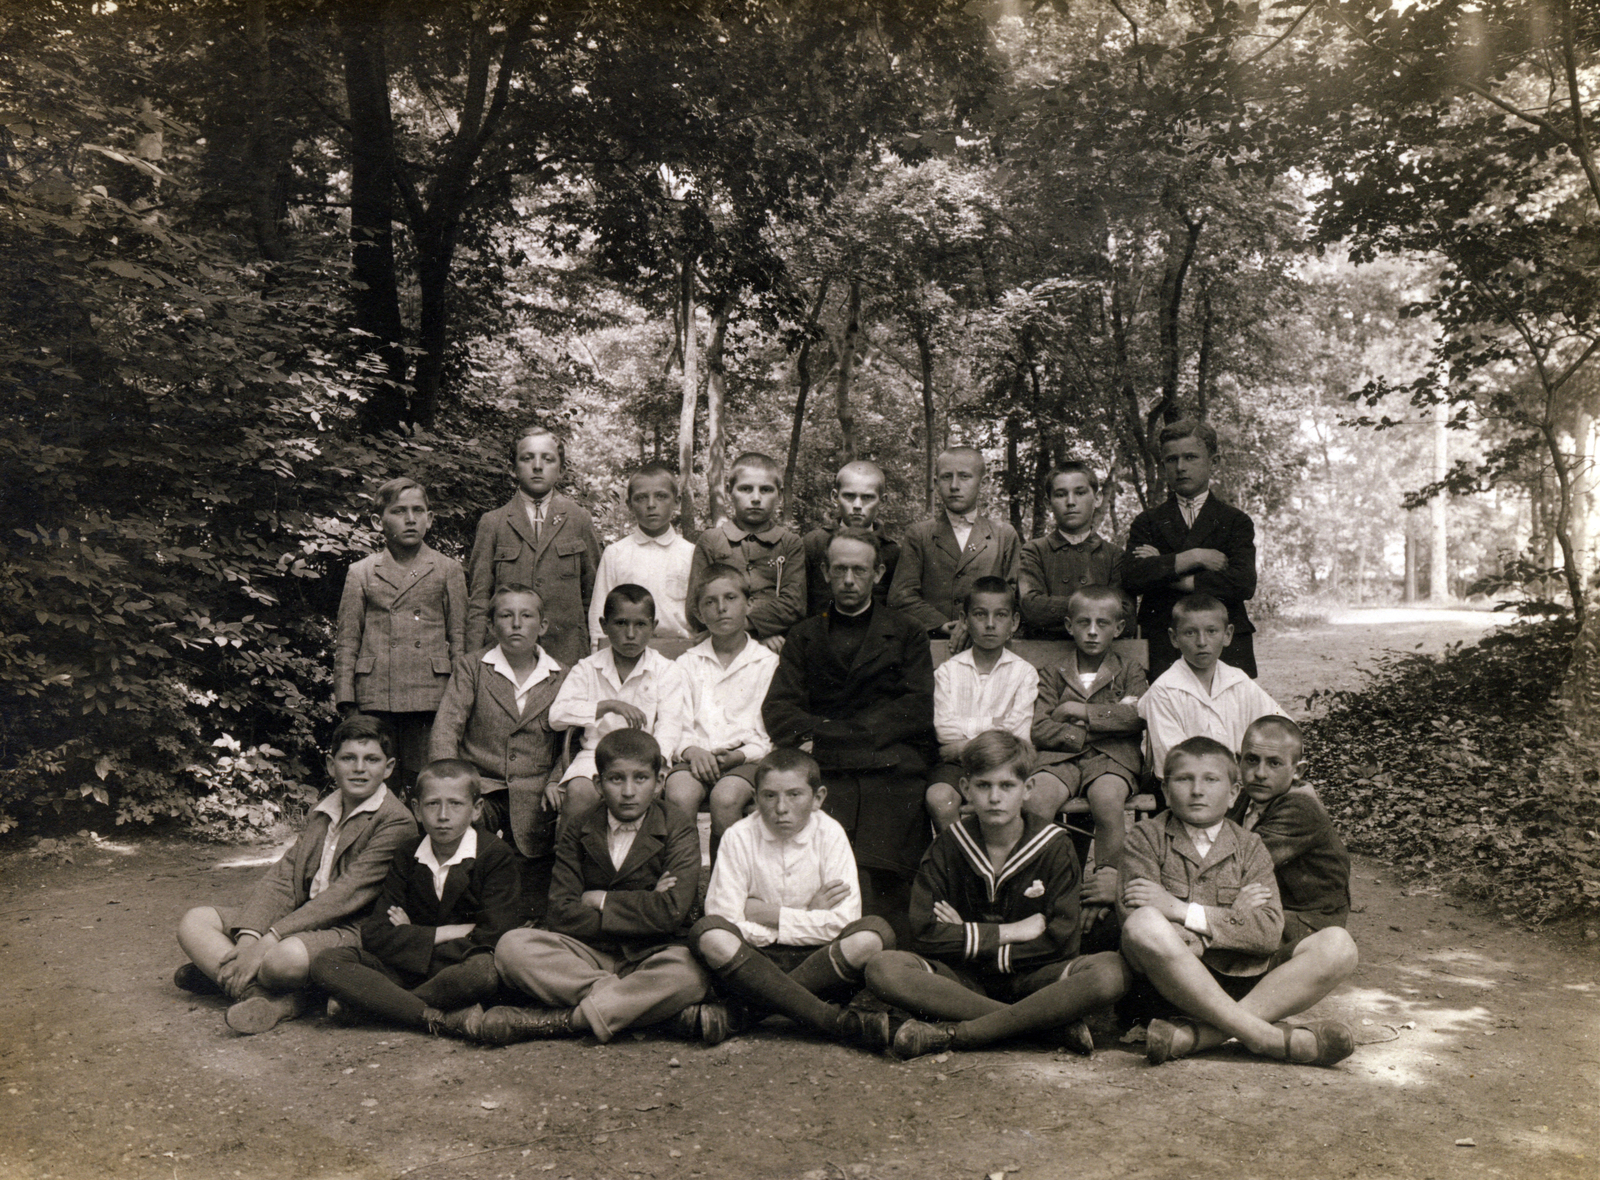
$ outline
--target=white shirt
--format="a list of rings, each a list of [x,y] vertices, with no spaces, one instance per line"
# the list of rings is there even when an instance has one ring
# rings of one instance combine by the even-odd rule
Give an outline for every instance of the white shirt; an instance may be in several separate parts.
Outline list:
[[[974,525],[976,516],[976,510],[964,515],[957,515],[946,510],[946,514],[956,539],[959,549],[964,551]]]
[[[552,729],[583,728],[581,750],[563,775],[562,782],[579,777],[593,778],[596,773],[593,752],[602,736],[627,725],[615,712],[596,718],[598,703],[612,698],[638,707],[646,719],[645,731],[655,737],[665,758],[671,756],[680,739],[685,693],[680,672],[674,662],[647,646],[625,682],[618,676],[613,649],[605,648],[575,663],[551,704],[548,717]]]
[[[339,791],[332,793],[320,801],[313,810],[329,816],[330,823],[324,842],[317,871],[314,875],[309,890],[308,898],[315,898],[329,886],[334,865],[336,845],[344,824],[355,815],[377,811],[388,796],[387,784],[381,784],[374,793],[355,807],[341,813],[342,804]]]
[[[1033,665],[1005,648],[989,675],[979,675],[973,650],[967,649],[946,660],[934,671],[934,724],[939,744],[964,743],[988,729],[1003,729],[1027,741],[1030,737],[1034,704],[1038,694],[1039,676]]]
[[[1283,712],[1276,702],[1240,669],[1219,661],[1214,668],[1211,690],[1208,694],[1186,662],[1180,658],[1154,682],[1138,703],[1138,713],[1146,721],[1150,758],[1149,765],[1160,777],[1168,750],[1189,737],[1204,736],[1213,738],[1237,753],[1246,729],[1259,717]]]
[[[431,837],[422,840],[415,853],[415,859],[428,868],[432,876],[436,896],[441,899],[450,867],[474,859],[477,853],[477,833],[475,828],[468,827],[454,854],[442,863],[438,861],[432,845]]]
[[[543,499],[536,500],[529,496],[519,488],[517,494],[521,500],[535,538],[542,542],[543,538],[542,531],[546,518],[550,496],[548,492]]]
[[[1180,820],[1180,822],[1203,861],[1208,855],[1223,825],[1223,820],[1205,828],[1199,828]],[[1204,935],[1209,934],[1209,926],[1205,914],[1205,907],[1199,902],[1190,902],[1187,907],[1184,923],[1185,927],[1198,934]]]
[[[500,647],[498,645],[482,656],[482,662],[488,665],[512,684],[519,713],[524,711],[527,699],[532,687],[550,676],[560,674],[561,664],[546,653],[542,647],[538,648],[538,659],[524,680],[520,682]]]
[[[733,922],[750,945],[820,946],[832,941],[851,922],[861,917],[861,900],[856,863],[842,825],[819,809],[814,810],[805,828],[785,841],[775,836],[756,812],[733,824],[724,835],[712,871],[705,901],[705,913]],[[850,892],[838,908],[813,911],[804,907],[827,880],[842,880]],[[745,921],[745,903],[752,895],[779,906],[779,925],[777,929]]]
[[[1070,545],[1081,545],[1094,533],[1092,525],[1076,533],[1069,533],[1059,528],[1055,531]]]
[[[687,621],[686,604],[690,568],[695,546],[670,527],[662,536],[651,538],[636,528],[626,537],[607,546],[599,560],[588,617],[589,632],[593,644],[598,645],[604,637],[600,622],[607,594],[616,586],[631,583],[647,589],[654,599],[657,623],[656,635],[686,638],[692,635]]]
[[[640,829],[642,819],[629,822],[622,822],[608,812],[607,817],[608,832],[607,836],[608,848],[614,869],[620,870],[626,859]]]
[[[1179,507],[1186,524],[1192,527],[1195,519],[1209,497],[1209,490],[1207,489],[1189,498],[1178,496]]]
[[[764,725],[761,709],[771,680],[779,664],[778,654],[751,638],[726,668],[713,649],[713,640],[709,638],[682,654],[675,662],[683,674],[685,702],[681,739],[677,751],[665,751],[675,760],[681,760],[684,751],[694,745],[711,752],[737,747],[747,763],[757,761],[771,751],[772,744]]]

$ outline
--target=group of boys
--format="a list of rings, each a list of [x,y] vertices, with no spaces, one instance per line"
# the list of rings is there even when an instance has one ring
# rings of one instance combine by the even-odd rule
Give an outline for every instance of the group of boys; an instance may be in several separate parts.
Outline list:
[[[1128,557],[1093,532],[1101,489],[1088,464],[1063,463],[1047,484],[1055,529],[1024,546],[1011,526],[978,513],[984,460],[973,448],[948,448],[935,467],[941,510],[891,543],[877,520],[885,478],[872,463],[848,463],[835,482],[838,523],[799,537],[778,519],[782,473],[767,455],[739,455],[727,483],[731,514],[690,544],[672,527],[680,492],[670,469],[647,463],[627,483],[636,529],[601,553],[588,513],[556,489],[566,468],[563,441],[543,428],[526,431],[511,446],[516,495],[481,519],[468,567],[468,654],[456,659],[407,808],[384,784],[395,768],[393,739],[382,722],[355,712],[335,730],[327,769],[336,786],[241,910],[191,909],[180,925],[180,987],[227,994],[229,1026],[257,1033],[298,1012],[314,984],[343,1019],[365,1014],[491,1044],[660,1024],[713,1044],[776,1012],[819,1034],[905,1056],[1021,1038],[1092,1052],[1086,1014],[1143,991],[1152,1063],[1206,1049],[1231,1038],[1258,1055],[1329,1065],[1354,1047],[1343,1024],[1284,1025],[1354,971],[1356,950],[1346,931],[1349,859],[1314,793],[1300,784],[1301,732],[1256,685],[1244,602],[1254,591],[1254,546],[1249,518],[1208,493],[1216,436],[1201,422],[1168,426],[1160,439],[1171,499],[1134,521]],[[1094,824],[1095,871],[1086,878],[1059,813],[1073,797],[1085,798]],[[1124,831],[1124,811],[1147,765],[1164,784],[1169,811]],[[554,850],[546,910],[536,926],[524,908],[521,871]],[[1022,626],[1033,637],[1071,640],[1063,659],[1038,670],[1006,646]],[[1151,671],[1114,648],[1138,592]],[[712,864],[698,921],[702,858],[695,812],[710,809]],[[651,643],[704,636],[674,661]]]

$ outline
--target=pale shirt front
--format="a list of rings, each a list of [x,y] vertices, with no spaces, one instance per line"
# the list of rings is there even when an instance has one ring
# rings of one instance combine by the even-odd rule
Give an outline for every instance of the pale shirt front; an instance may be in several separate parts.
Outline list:
[[[609,712],[597,719],[596,710],[602,700],[619,700],[639,708],[647,720],[643,731],[654,736],[665,757],[679,744],[683,724],[684,690],[682,676],[674,662],[647,646],[625,681],[618,676],[613,649],[607,648],[586,657],[575,664],[550,705],[549,722],[555,731],[582,727],[581,748],[562,778],[563,782],[580,777],[595,778],[594,750],[603,735],[628,725],[619,714]]]
[[[1077,546],[1086,542],[1093,533],[1093,526],[1076,533],[1068,533],[1058,527],[1057,532],[1069,545]]]
[[[958,545],[958,549],[965,550],[976,519],[976,510],[967,514],[959,515],[946,510],[946,514]]]
[[[856,863],[843,827],[817,808],[801,831],[786,840],[776,837],[756,812],[733,824],[723,836],[707,890],[704,913],[733,922],[750,945],[820,946],[829,943],[861,915],[861,898]],[[805,908],[824,881],[840,880],[848,887],[848,896],[836,907],[822,911]],[[745,904],[752,895],[779,907],[779,926],[775,929],[745,920]]]
[[[335,849],[344,824],[356,815],[377,811],[388,796],[387,784],[381,784],[373,794],[351,809],[341,812],[341,796],[337,791],[322,799],[313,810],[328,816],[330,821],[322,849],[318,868],[309,887],[309,898],[316,898],[330,883],[335,860]]]
[[[549,497],[548,493],[543,499],[537,500],[529,496],[519,488],[517,494],[523,505],[534,537],[536,541],[542,541],[542,532],[548,511]]]
[[[597,647],[605,637],[600,623],[607,595],[618,585],[636,584],[649,591],[654,601],[658,636],[685,638],[692,636],[687,620],[686,601],[694,545],[671,527],[660,536],[652,538],[636,528],[626,537],[607,546],[599,560],[588,618],[591,641]]]
[[[1178,496],[1180,512],[1188,526],[1192,527],[1195,519],[1209,497],[1209,490],[1207,489],[1191,497]]]
[[[1003,729],[1026,741],[1030,740],[1034,704],[1038,695],[1039,677],[1036,667],[1004,648],[990,674],[980,676],[972,648],[946,659],[934,672],[934,723],[939,744],[965,743],[988,729]]]
[[[442,900],[445,885],[450,867],[474,859],[477,854],[477,830],[469,826],[454,853],[442,863],[438,861],[432,845],[431,836],[422,840],[415,853],[415,859],[430,871],[436,896]]]
[[[1146,722],[1150,759],[1146,764],[1161,774],[1168,750],[1187,738],[1199,736],[1210,737],[1237,753],[1248,725],[1263,716],[1283,713],[1277,703],[1240,669],[1219,661],[1215,666],[1209,694],[1184,660],[1179,659],[1162,674],[1138,702],[1138,712]]]
[[[620,821],[608,812],[607,817],[608,833],[607,837],[608,849],[614,869],[620,871],[639,832],[642,820],[627,822]]]
[[[538,658],[525,679],[519,681],[515,672],[499,645],[484,654],[481,662],[488,665],[512,684],[519,714],[525,710],[527,699],[532,687],[551,676],[561,673],[561,665],[541,647],[537,648]]]
[[[1208,855],[1223,825],[1223,820],[1205,828],[1196,827],[1179,820],[1203,861]],[[1184,926],[1197,934],[1205,935],[1209,933],[1209,928],[1205,913],[1205,908],[1201,903],[1189,902],[1187,908]]]
[[[748,764],[759,760],[773,749],[762,718],[762,705],[779,662],[777,653],[750,638],[726,668],[713,648],[713,640],[709,638],[682,654],[675,662],[683,674],[685,699],[682,734],[677,751],[665,751],[678,762],[689,747],[698,747],[712,753],[736,747]]]

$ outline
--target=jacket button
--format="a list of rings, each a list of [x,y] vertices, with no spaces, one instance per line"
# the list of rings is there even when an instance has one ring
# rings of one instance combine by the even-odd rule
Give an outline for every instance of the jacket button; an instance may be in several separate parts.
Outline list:
[[[518,756],[517,752],[513,752],[509,754],[509,760],[516,760]]]
[[[414,646],[420,649],[422,646],[422,642],[419,640],[415,642]]]

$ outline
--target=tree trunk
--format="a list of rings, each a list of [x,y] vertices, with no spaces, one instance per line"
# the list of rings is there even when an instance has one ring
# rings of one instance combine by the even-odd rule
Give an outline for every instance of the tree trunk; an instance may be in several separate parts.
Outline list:
[[[1161,401],[1155,411],[1168,421],[1176,419],[1178,406],[1178,387],[1181,364],[1180,324],[1185,281],[1196,251],[1198,239],[1204,222],[1192,220],[1182,212],[1183,228],[1174,227],[1169,234],[1166,263],[1161,290],[1159,333],[1162,372],[1161,387]]]
[[[708,444],[706,461],[707,477],[707,522],[714,525],[724,514],[723,490],[726,455],[723,422],[726,386],[724,343],[730,314],[726,306],[718,306],[713,315],[711,333],[705,356],[707,375],[706,389]]]
[[[245,33],[249,57],[249,90],[251,106],[251,124],[245,152],[249,177],[249,207],[254,237],[262,257],[269,261],[282,261],[288,257],[288,249],[282,233],[283,196],[285,165],[285,144],[277,126],[277,105],[265,0],[246,0]]]
[[[429,221],[441,223],[428,226],[427,232],[417,235],[417,271],[419,300],[418,323],[418,344],[421,350],[415,371],[412,419],[424,427],[432,427],[441,400],[444,384],[446,354],[449,344],[449,316],[452,293],[450,274],[459,216],[447,208],[430,211]]]
[[[683,374],[678,436],[678,459],[681,490],[681,529],[685,536],[692,539],[698,535],[695,519],[692,492],[695,418],[699,394],[697,346],[695,320],[694,270],[695,258],[691,255],[684,258],[679,291],[680,346]]]
[[[846,325],[839,360],[839,371],[835,392],[835,403],[841,434],[842,463],[851,463],[857,458],[854,415],[849,400],[856,356],[861,336],[861,285],[859,279],[851,278]]]
[[[925,324],[912,324],[919,361],[924,434],[923,458],[924,474],[925,512],[931,512],[933,508],[934,471],[937,446],[935,437],[936,413],[934,390],[934,355],[929,332]]]
[[[1132,379],[1128,340],[1128,328],[1122,308],[1122,278],[1118,276],[1112,280],[1111,299],[1111,328],[1115,382],[1121,396],[1125,421],[1126,446],[1133,485],[1141,507],[1148,507],[1155,496],[1156,475],[1159,469],[1151,435],[1141,415],[1137,390]]]
[[[1440,490],[1430,502],[1432,546],[1429,601],[1436,603],[1448,601],[1447,559],[1448,555],[1447,532],[1446,492]],[[1449,465],[1447,428],[1448,406],[1442,402],[1435,405],[1433,414],[1434,476],[1436,481],[1442,481],[1448,473]]]
[[[785,470],[784,488],[790,503],[795,501],[795,483],[797,472],[798,455],[802,441],[804,418],[811,385],[810,355],[822,306],[831,283],[831,276],[825,276],[819,285],[818,291],[805,325],[805,336],[797,353],[795,369],[797,390]]]
[[[406,369],[393,243],[393,131],[386,60],[378,17],[363,18],[361,7],[347,6],[341,10],[340,29],[351,134],[351,202],[352,280],[349,295],[354,308],[356,328],[367,334],[366,349],[376,356],[383,368],[360,412],[362,428],[371,433],[398,428],[407,418]]]
[[[1404,581],[1402,601],[1409,604],[1418,601],[1417,558],[1417,550],[1415,522],[1415,512],[1407,511],[1405,517],[1404,556]]]
[[[1006,471],[1006,486],[1009,520],[1012,528],[1020,534],[1022,527],[1018,472],[1020,464],[1019,439],[1022,429],[1019,415],[1014,412],[1006,416],[1005,423]]]
[[[1203,420],[1207,418],[1209,412],[1213,343],[1214,315],[1209,281],[1202,285],[1201,304],[1201,328],[1197,364],[1196,391],[1197,416]]]

